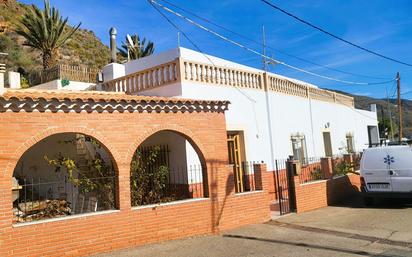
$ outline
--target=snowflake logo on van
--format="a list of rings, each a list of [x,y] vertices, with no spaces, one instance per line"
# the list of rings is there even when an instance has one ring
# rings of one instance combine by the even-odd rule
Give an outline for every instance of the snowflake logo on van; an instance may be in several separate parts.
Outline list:
[[[395,162],[394,157],[389,155],[388,154],[385,158],[384,156],[384,163],[390,166],[391,164]]]

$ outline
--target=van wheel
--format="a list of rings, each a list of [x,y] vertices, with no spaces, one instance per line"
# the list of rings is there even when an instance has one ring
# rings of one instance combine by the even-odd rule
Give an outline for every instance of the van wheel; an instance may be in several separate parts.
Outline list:
[[[374,198],[370,197],[364,197],[363,199],[365,207],[366,206],[372,206],[374,203]]]

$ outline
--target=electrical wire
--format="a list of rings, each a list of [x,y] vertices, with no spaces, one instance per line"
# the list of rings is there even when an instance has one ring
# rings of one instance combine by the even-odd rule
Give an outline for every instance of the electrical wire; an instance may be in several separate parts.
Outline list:
[[[209,24],[233,34],[239,37],[254,43],[255,44],[261,46],[262,43],[254,39],[227,28],[210,20],[199,15],[191,11],[178,6],[177,5],[166,0],[159,0],[164,2],[173,7],[189,14],[200,19]],[[365,75],[349,72],[319,64],[314,62],[286,52],[282,50],[268,46],[266,46],[267,48],[280,53],[286,56],[291,57],[306,63],[319,67],[344,74],[349,75],[367,78],[380,80],[385,79],[387,80],[389,78],[384,78]]]
[[[259,52],[241,44],[218,33],[210,29],[209,29],[202,25],[197,23],[181,14],[153,0],[148,0],[154,7],[154,3],[155,4],[163,9],[168,12],[173,14],[202,29],[203,30],[208,32],[223,40],[235,45],[248,51],[279,64],[289,68],[295,70],[317,77],[329,80],[346,84],[357,85],[372,85],[385,84],[393,81],[394,79],[387,81],[370,83],[366,82],[358,82],[343,80],[319,74],[300,68],[294,66],[265,55]]]
[[[380,57],[397,63],[411,67],[412,67],[412,64],[389,57],[374,51],[368,49],[357,44],[351,42],[343,38],[329,32],[309,22],[304,20],[293,14],[281,8],[266,0],[261,0],[261,1],[275,9],[299,21],[300,22],[305,24],[315,29],[336,39],[360,49],[369,53]]]
[[[407,91],[403,93],[401,93],[401,95],[405,95],[412,94],[412,90],[408,91]]]
[[[189,36],[172,21],[158,8],[154,5],[153,4],[151,0],[148,0],[149,2],[156,11],[167,20],[169,24],[170,24],[182,34],[196,49],[198,51],[203,54],[205,58],[207,58],[210,63],[216,68],[216,66],[210,57],[204,53],[196,43],[192,40],[191,40]],[[244,95],[247,99],[253,103],[253,104],[257,102],[257,101],[241,90],[239,88],[235,87],[240,93]]]

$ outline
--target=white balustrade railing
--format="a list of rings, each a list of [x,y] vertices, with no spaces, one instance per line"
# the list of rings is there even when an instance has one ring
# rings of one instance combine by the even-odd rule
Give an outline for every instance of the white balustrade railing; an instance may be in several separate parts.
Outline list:
[[[223,85],[241,87],[255,89],[263,89],[263,85],[262,74],[253,72],[235,69],[225,67],[221,67],[209,64],[199,63],[183,60],[184,74],[184,80]]]
[[[179,77],[178,72],[178,61],[174,59],[174,61],[157,66],[141,71],[134,73],[106,82],[102,83],[102,90],[107,91],[123,92],[132,93],[136,93],[145,90],[150,89],[169,84],[173,83],[177,81]]]
[[[190,61],[177,58],[176,60],[148,69],[131,74],[106,82],[102,84],[102,90],[109,91],[135,93],[180,81],[190,81],[209,84],[220,85],[262,90],[266,88],[271,91],[299,97],[309,98],[321,101],[331,102],[354,107],[354,101],[352,97],[322,89],[298,83],[294,81],[270,75],[267,76],[263,73],[243,70]]]

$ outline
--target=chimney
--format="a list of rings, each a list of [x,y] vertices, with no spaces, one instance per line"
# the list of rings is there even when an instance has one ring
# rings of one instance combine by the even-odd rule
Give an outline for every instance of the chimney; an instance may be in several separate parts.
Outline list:
[[[116,28],[112,27],[109,32],[110,36],[110,43],[111,59],[111,63],[113,63],[117,62],[117,51],[116,38],[117,32]]]

